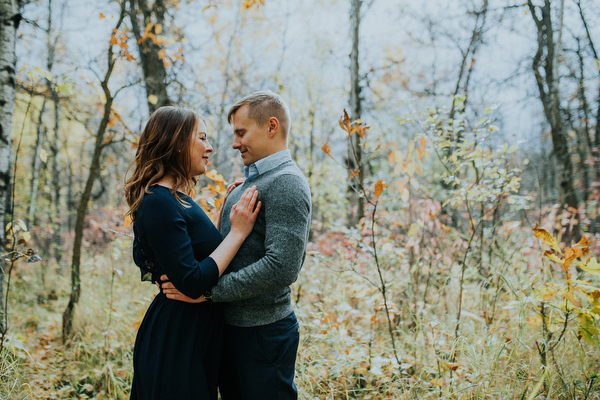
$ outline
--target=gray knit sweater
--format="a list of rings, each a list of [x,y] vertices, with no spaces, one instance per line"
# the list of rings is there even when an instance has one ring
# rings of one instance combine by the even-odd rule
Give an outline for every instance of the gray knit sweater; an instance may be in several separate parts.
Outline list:
[[[240,198],[246,188],[256,185],[262,206],[253,229],[212,291],[213,302],[225,302],[225,322],[231,325],[245,327],[269,324],[284,318],[293,311],[291,303],[290,286],[297,278],[305,258],[310,223],[311,209],[310,191],[305,178],[295,163],[289,160],[277,167],[237,187],[229,196],[225,204],[221,224],[221,233],[224,238],[230,230],[229,216],[232,207]]]

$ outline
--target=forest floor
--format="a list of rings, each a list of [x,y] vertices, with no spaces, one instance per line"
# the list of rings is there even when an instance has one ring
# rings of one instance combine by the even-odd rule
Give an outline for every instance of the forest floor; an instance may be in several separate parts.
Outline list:
[[[312,243],[300,278],[292,287],[293,301],[302,328],[296,381],[301,399],[540,399],[600,399],[600,346],[583,341],[574,321],[569,320],[562,335],[564,319],[556,309],[541,317],[528,272],[541,255],[530,249],[515,250],[513,259],[494,270],[484,285],[475,268],[466,270],[462,295],[461,322],[457,327],[461,266],[412,265],[407,259],[384,269],[389,320],[386,315],[382,292],[376,288],[378,273],[364,252],[355,250],[343,233],[331,233],[318,238]],[[82,296],[76,312],[75,335],[64,346],[61,339],[62,315],[69,296],[68,268],[49,264],[17,264],[13,272],[9,308],[9,327],[4,354],[0,361],[0,399],[128,399],[132,372],[132,352],[136,331],[147,307],[157,290],[153,285],[140,282],[138,270],[130,260],[130,241],[124,236],[106,244],[103,248],[89,248],[82,266]],[[539,347],[552,341],[557,342],[543,364]]]

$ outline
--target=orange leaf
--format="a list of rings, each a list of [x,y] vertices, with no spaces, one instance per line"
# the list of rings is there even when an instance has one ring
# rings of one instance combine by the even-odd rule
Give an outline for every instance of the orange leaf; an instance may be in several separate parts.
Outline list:
[[[332,158],[333,158],[330,153],[331,153],[331,148],[329,144],[330,143],[325,143],[322,147],[321,149],[329,156]]]
[[[396,162],[396,158],[395,153],[394,151],[389,154],[388,158],[390,165],[394,165]]]
[[[378,200],[379,198],[383,192],[383,189],[389,186],[381,181],[383,180],[380,180],[376,182],[375,187],[375,195]]]
[[[536,226],[533,228],[534,234],[534,236],[538,238],[543,240],[544,244],[546,244],[552,248],[555,251],[560,254],[561,252],[560,248],[559,248],[557,240],[545,230],[542,227],[541,229],[537,223],[536,222]]]
[[[115,34],[112,34],[111,37],[110,43],[111,47],[112,45],[116,45],[118,42]]]
[[[352,170],[350,173],[350,178],[354,178],[352,177],[357,176],[359,175],[359,171],[357,170]]]
[[[422,148],[426,148],[427,141],[426,138],[425,139],[424,137],[420,139],[420,144]]]
[[[567,300],[574,306],[578,308],[581,308],[582,305],[580,300],[575,297],[574,294],[573,290],[568,290],[567,292],[562,295],[563,299]]]
[[[364,139],[365,137],[366,131],[370,128],[367,126],[363,127],[359,127],[358,129],[358,133],[361,138]]]
[[[351,132],[351,128],[350,119],[345,109],[344,108],[344,113],[343,117],[340,118],[339,123],[340,127],[346,131],[349,135],[353,134]]]
[[[127,228],[133,223],[132,219],[130,215],[126,215],[124,219],[124,227]]]
[[[99,19],[105,19],[105,18],[104,14],[100,13],[99,15]]]

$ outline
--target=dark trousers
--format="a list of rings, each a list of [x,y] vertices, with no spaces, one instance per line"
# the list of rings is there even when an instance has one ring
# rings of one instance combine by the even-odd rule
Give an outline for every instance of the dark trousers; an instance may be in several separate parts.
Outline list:
[[[298,396],[296,387],[294,383],[295,364],[299,340],[299,326],[295,315],[293,311],[289,316],[271,324],[253,327],[238,327],[225,325],[224,342],[224,349],[219,378],[219,390],[222,400],[296,400]]]

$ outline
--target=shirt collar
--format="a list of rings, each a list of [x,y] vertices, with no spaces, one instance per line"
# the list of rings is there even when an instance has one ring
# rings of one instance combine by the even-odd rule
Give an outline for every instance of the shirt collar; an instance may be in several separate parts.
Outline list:
[[[282,151],[278,152],[259,160],[247,167],[244,167],[244,173],[246,180],[250,180],[271,170],[279,166],[285,162],[291,161],[291,152],[287,149]]]

